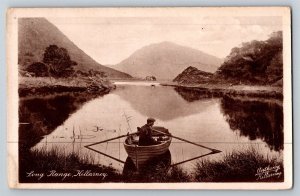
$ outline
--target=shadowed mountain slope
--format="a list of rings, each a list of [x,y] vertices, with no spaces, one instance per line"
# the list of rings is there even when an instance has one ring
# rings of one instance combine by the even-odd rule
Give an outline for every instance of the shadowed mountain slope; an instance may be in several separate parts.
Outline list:
[[[55,26],[46,19],[44,18],[21,18],[18,22],[18,29],[18,63],[21,69],[25,68],[29,65],[35,62],[42,62],[45,49],[50,45],[57,45],[58,47],[62,47],[68,50],[70,56],[73,61],[77,62],[78,65],[74,67],[76,70],[87,71],[91,69],[99,71],[105,72],[109,78],[131,78],[131,76],[127,74],[102,65],[98,63],[89,56],[83,51],[79,48],[70,40]]]

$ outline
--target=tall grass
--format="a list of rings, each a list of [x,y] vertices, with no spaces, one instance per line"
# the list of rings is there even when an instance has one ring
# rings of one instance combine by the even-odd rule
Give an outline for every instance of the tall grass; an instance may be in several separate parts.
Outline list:
[[[191,182],[193,178],[194,177],[179,166],[175,166],[171,168],[167,174],[164,181],[167,182]]]
[[[217,161],[207,160],[202,160],[197,162],[194,174],[195,181],[202,182],[257,182],[268,181],[277,182],[283,181],[284,177],[283,173],[283,165],[282,161],[275,158],[265,157],[256,150],[254,149],[249,149],[242,152],[233,152],[225,155],[222,159]],[[256,175],[259,168],[263,168],[268,167],[276,166],[280,166],[280,171],[282,173],[279,177],[275,176],[263,179],[259,179]]]
[[[190,182],[192,178],[192,176],[190,175],[180,167],[179,166],[175,166],[170,168],[163,166],[157,166],[153,167],[149,167],[138,171],[134,170],[131,171],[126,173],[123,173],[123,181],[126,182],[135,182],[139,183],[152,182]]]
[[[194,169],[189,173],[179,166],[169,167],[165,165],[151,166],[138,171],[132,168],[124,174],[119,174],[118,171],[111,167],[96,164],[92,155],[88,154],[79,157],[76,153],[65,154],[64,151],[54,147],[51,151],[41,150],[34,150],[29,152],[26,157],[22,156],[20,176],[21,182],[36,182],[36,179],[26,178],[26,172],[34,171],[37,172],[45,172],[53,170],[60,172],[67,172],[76,173],[77,170],[89,170],[100,173],[107,173],[107,179],[101,180],[97,177],[66,178],[63,182],[139,182],[196,182],[282,182],[284,179],[283,163],[275,157],[266,157],[261,154],[255,149],[251,149],[241,152],[236,151],[225,155],[219,160],[199,160],[196,164]],[[257,168],[273,167],[273,166],[279,166],[283,175],[257,180]],[[60,179],[54,178],[44,178],[38,182],[61,182]]]
[[[62,149],[58,148],[52,148],[52,149],[48,151],[48,150],[41,148],[43,149],[36,149],[31,151],[30,155],[32,159],[36,165],[35,169],[36,168],[38,168],[45,169],[43,168],[52,169],[56,169],[67,170],[71,168],[76,168],[80,166],[87,165],[93,165],[94,163],[94,158],[89,154],[84,154],[83,156],[79,157],[76,153],[72,153],[66,154]]]
[[[152,182],[281,182],[284,180],[284,176],[283,165],[282,160],[275,157],[266,157],[260,153],[256,148],[250,148],[245,151],[237,151],[230,153],[226,154],[218,160],[211,160],[207,159],[203,160],[198,160],[195,165],[191,172],[184,170],[182,166],[175,166],[170,168],[167,173],[159,172],[152,172],[146,175],[142,175],[143,179]],[[262,179],[258,179],[257,173],[259,168],[273,167],[274,166],[279,166],[281,174],[280,176],[273,176]],[[269,173],[272,174],[272,171]]]

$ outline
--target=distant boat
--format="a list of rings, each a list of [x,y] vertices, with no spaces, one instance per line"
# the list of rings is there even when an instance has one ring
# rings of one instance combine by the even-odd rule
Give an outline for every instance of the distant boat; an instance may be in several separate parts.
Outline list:
[[[144,146],[139,146],[138,143],[138,135],[132,135],[134,139],[133,141],[129,141],[129,138],[126,139],[124,143],[124,147],[128,155],[132,160],[136,167],[138,168],[144,165],[150,160],[167,152],[171,143],[172,137],[162,134],[157,133],[153,133],[153,137],[161,140],[161,143],[156,145]],[[162,127],[154,127],[154,129],[158,130],[165,133],[169,133],[168,130]]]

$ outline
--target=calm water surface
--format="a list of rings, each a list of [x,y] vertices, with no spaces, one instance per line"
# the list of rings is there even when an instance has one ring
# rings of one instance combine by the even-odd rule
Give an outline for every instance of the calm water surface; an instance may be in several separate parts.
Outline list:
[[[32,143],[31,149],[38,149],[49,150],[55,148],[66,154],[73,152],[77,153],[81,156],[92,156],[95,162],[105,165],[110,165],[121,171],[124,164],[85,148],[84,146],[90,144],[128,133],[135,132],[137,127],[144,125],[148,116],[157,119],[156,125],[165,127],[174,135],[222,151],[221,153],[204,157],[208,159],[219,159],[225,154],[237,150],[242,151],[253,147],[266,156],[273,156],[282,157],[283,143],[283,123],[282,102],[277,100],[264,100],[228,97],[208,98],[192,91],[177,90],[172,87],[163,87],[154,82],[155,88],[147,83],[117,83],[117,89],[102,97],[80,98],[80,95],[67,94],[63,97],[52,97],[39,100],[42,106],[37,107],[33,106],[37,99],[21,101],[23,113],[30,111],[32,117],[24,117],[28,121],[35,119],[38,124],[34,129],[40,129],[42,133],[36,134],[41,137]],[[177,163],[210,152],[205,149],[173,139],[170,148],[172,163]],[[92,148],[124,161],[128,158],[123,145],[124,138],[93,146]],[[193,168],[195,160],[182,164],[183,169],[189,170]],[[52,120],[62,116],[60,121]],[[74,105],[74,107],[68,106],[64,104]]]

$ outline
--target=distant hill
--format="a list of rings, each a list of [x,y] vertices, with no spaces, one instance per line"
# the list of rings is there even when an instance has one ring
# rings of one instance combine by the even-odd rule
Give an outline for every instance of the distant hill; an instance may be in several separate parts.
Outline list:
[[[210,79],[213,74],[211,73],[202,71],[197,69],[197,68],[190,66],[187,68],[181,73],[172,81],[177,82],[181,84],[192,84],[207,83]]]
[[[44,52],[46,47],[50,45],[56,45],[63,48],[67,49],[69,53],[72,60],[78,63],[75,67],[75,70],[88,71],[91,69],[99,71],[105,72],[109,78],[131,78],[131,76],[125,73],[104,66],[98,63],[89,56],[79,48],[70,40],[56,27],[54,25],[44,18],[19,18],[18,45],[18,63],[21,69],[25,68],[29,65],[35,62],[42,62]]]
[[[195,49],[183,46],[178,45],[170,42],[161,42],[163,43],[152,44],[144,47],[140,49],[135,52],[129,57],[118,64],[112,67],[116,69],[127,73],[133,76],[144,78],[150,75],[154,76],[159,79],[167,79],[172,80],[188,66],[193,66],[200,70],[212,73],[216,71],[221,64],[222,60],[214,56],[205,53]]]

